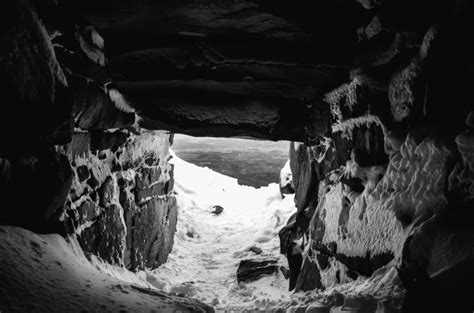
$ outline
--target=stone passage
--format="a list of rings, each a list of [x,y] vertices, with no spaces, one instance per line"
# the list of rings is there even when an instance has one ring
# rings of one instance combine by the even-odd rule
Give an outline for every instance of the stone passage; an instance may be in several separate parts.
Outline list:
[[[474,29],[474,1],[424,0],[245,1],[1,0],[0,8],[0,93],[5,100],[0,120],[0,223],[39,233],[58,234],[80,243],[89,256],[96,255],[110,263],[134,270],[162,265],[172,247],[177,218],[176,203],[173,193],[173,169],[167,160],[172,131],[198,136],[241,136],[272,140],[293,140],[290,149],[291,184],[282,184],[282,193],[294,191],[298,217],[281,242],[283,252],[305,237],[301,262],[295,262],[296,290],[329,288],[385,272],[393,278],[399,270],[405,274],[405,287],[417,293],[424,288],[410,284],[418,275],[452,296],[441,272],[455,274],[473,259],[474,145],[472,90],[474,83],[474,51],[470,42]],[[372,311],[374,302],[368,301],[367,305]]]

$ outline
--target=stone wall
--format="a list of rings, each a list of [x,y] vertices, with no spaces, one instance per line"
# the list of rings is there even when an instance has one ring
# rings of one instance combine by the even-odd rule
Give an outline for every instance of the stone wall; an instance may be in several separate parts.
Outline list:
[[[411,275],[422,272],[431,275],[474,257],[472,226],[473,187],[474,179],[472,175],[473,115],[472,106],[453,100],[465,91],[462,86],[435,79],[441,72],[458,71],[458,77],[466,77],[467,68],[447,69],[439,64],[440,51],[449,52],[448,41],[456,37],[452,26],[463,22],[452,21],[441,26],[433,25],[421,34],[414,31],[396,35],[393,41],[399,45],[394,51],[393,45],[387,46],[386,54],[376,53],[367,48],[397,30],[388,27],[374,37],[368,35],[361,38],[365,56],[359,60],[365,65],[353,70],[351,81],[325,94],[322,101],[330,107],[331,125],[326,135],[310,137],[305,143],[291,143],[290,160],[296,194],[295,200],[300,216],[305,216],[295,228],[305,229],[309,240],[305,247],[303,262],[296,289],[301,290],[325,288],[371,275],[382,266],[390,264]],[[443,99],[451,97],[448,103],[442,103]],[[371,32],[368,25],[364,32]]]
[[[314,158],[315,147],[300,145],[294,147],[291,160],[297,164],[294,168],[293,176],[296,192],[295,202],[303,215],[311,218],[307,231],[309,238],[304,254],[305,259],[296,286],[296,290],[322,289],[362,277],[369,277],[379,268],[390,263],[403,270],[415,271],[424,270],[430,275],[474,257],[472,226],[472,188],[473,182],[471,162],[472,128],[468,124],[465,131],[456,137],[457,147],[432,137],[418,137],[416,132],[411,132],[396,144],[387,135],[385,139],[388,162],[384,163],[354,149],[343,163],[337,161],[337,132],[322,159]],[[356,126],[351,132],[372,132],[364,126]],[[352,142],[352,146],[358,146],[357,142]]]
[[[170,135],[157,131],[134,134],[118,130],[93,135],[85,131],[75,132],[71,143],[64,148],[73,166],[73,180],[68,199],[68,207],[66,217],[70,231],[76,233],[85,252],[96,254],[108,262],[119,265],[124,265],[131,270],[149,268],[154,268],[165,262],[172,248],[177,219],[177,211],[176,200],[173,194],[173,167],[168,163],[169,157]],[[114,142],[110,145],[92,144],[95,142]]]
[[[85,251],[99,256],[109,263],[124,265],[131,269],[154,268],[165,261],[172,247],[177,217],[176,201],[173,195],[173,168],[168,162],[169,157],[170,135],[161,131],[147,132],[138,127],[136,112],[127,106],[121,94],[113,88],[105,88],[112,80],[105,67],[104,40],[91,25],[82,23],[74,14],[60,9],[56,2],[22,1],[5,1],[0,12],[2,20],[0,66],[3,74],[0,88],[5,97],[13,101],[8,114],[2,114],[0,132],[5,147],[0,152],[0,224],[22,226],[37,232],[76,235]]]
[[[422,269],[432,274],[474,257],[472,226],[472,179],[469,152],[465,144],[472,135],[471,127],[457,137],[458,147],[453,147],[432,138],[415,139],[411,132],[399,146],[390,148],[388,164],[376,165],[372,164],[363,166],[354,154],[345,164],[328,171],[321,180],[315,175],[306,178],[294,175],[295,179],[304,179],[296,190],[296,198],[303,196],[310,199],[303,208],[303,213],[316,201],[317,205],[312,214],[308,229],[309,240],[305,252],[305,261],[298,280],[297,289],[304,290],[329,287],[363,277],[369,277],[379,268],[391,262],[402,270],[408,268],[413,271]],[[318,188],[309,194],[305,186],[316,180]],[[308,156],[314,166],[322,163]]]

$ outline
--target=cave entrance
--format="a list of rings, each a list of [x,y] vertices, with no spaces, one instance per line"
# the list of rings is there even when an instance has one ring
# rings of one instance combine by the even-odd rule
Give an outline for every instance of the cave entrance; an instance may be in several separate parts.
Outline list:
[[[170,162],[174,165],[174,188],[178,205],[178,220],[173,249],[166,262],[157,269],[147,273],[148,281],[163,290],[195,298],[218,309],[240,311],[257,307],[273,306],[281,301],[289,299],[288,284],[280,267],[287,267],[287,260],[280,252],[278,232],[296,210],[292,195],[282,195],[279,182],[280,172],[285,166],[288,160],[289,142],[274,142],[244,139],[222,138],[197,138],[175,134],[171,148],[173,157]],[[246,260],[265,263],[264,276],[256,274],[247,275],[244,270],[238,272],[239,266],[244,266]]]
[[[199,137],[193,137],[185,135],[177,134],[174,135],[173,144],[171,148],[176,154],[181,159],[201,167],[208,167],[214,171],[237,179],[239,184],[257,188],[266,186],[279,181],[280,170],[285,166],[289,156],[289,141],[271,141],[251,139],[233,138]]]

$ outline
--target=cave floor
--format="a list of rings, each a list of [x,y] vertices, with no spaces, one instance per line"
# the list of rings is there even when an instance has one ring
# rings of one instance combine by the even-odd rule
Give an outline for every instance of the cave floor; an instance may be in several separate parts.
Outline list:
[[[173,249],[167,262],[155,270],[147,273],[147,280],[158,288],[197,299],[213,306],[218,311],[231,310],[235,311],[252,310],[273,306],[280,302],[289,300],[288,282],[279,271],[272,275],[266,276],[254,282],[237,284],[236,274],[239,263],[244,259],[276,259],[280,265],[287,265],[285,257],[280,255],[278,231],[284,226],[289,216],[296,211],[292,195],[282,199],[277,183],[257,189],[252,187],[238,185],[237,180],[217,173],[209,169],[196,166],[175,157],[172,161],[175,165],[175,190],[177,194],[179,210],[177,230]],[[213,205],[223,206],[224,210],[220,215],[211,214]],[[258,247],[263,251],[260,255],[250,251],[250,247]]]
[[[108,265],[95,258],[87,259],[75,239],[67,240],[59,235],[39,235],[21,228],[9,226],[0,226],[0,312],[7,312],[141,312],[204,312],[210,308],[192,300],[166,294],[153,289],[137,276],[129,271],[116,267]]]
[[[57,234],[39,235],[21,228],[9,226],[0,226],[0,312],[204,312],[210,309],[196,299],[212,306],[218,311],[243,311],[269,307],[290,299],[287,282],[279,271],[249,284],[237,283],[236,272],[241,259],[277,259],[281,265],[286,265],[286,260],[279,253],[278,232],[295,209],[292,196],[282,200],[277,183],[260,189],[238,185],[237,180],[176,159],[176,188],[180,211],[174,248],[167,262],[156,270],[133,273],[123,268],[107,264],[92,255],[86,257],[75,238],[64,238]],[[210,213],[212,205],[220,205],[225,209],[219,216]],[[259,247],[263,252],[258,255],[248,249],[253,246]]]
[[[323,303],[331,306],[331,312],[347,311],[351,308],[358,312],[368,304],[373,305],[374,301],[366,301],[375,298],[383,312],[395,312],[389,299],[400,298],[400,289],[396,270],[392,264],[380,269],[371,278],[365,278],[322,291],[314,291],[292,294],[287,290],[288,284],[280,271],[250,283],[237,283],[236,274],[240,261],[246,259],[276,259],[279,265],[287,265],[286,260],[279,252],[278,232],[295,210],[292,195],[282,199],[277,184],[258,189],[238,185],[237,180],[174,158],[176,188],[179,209],[178,221],[173,250],[166,263],[155,270],[133,273],[123,268],[106,264],[93,256],[86,257],[74,238],[65,239],[59,235],[38,235],[22,228],[0,225],[0,312],[211,312],[210,304],[217,312],[307,312]],[[213,205],[221,205],[224,209],[220,215],[211,214]],[[255,246],[263,251],[258,255],[248,249]],[[334,299],[344,299],[344,305],[332,303]]]
[[[295,210],[293,195],[288,195],[282,200],[277,183],[257,189],[251,187],[238,185],[237,180],[217,173],[207,168],[201,168],[174,157],[172,161],[175,166],[175,190],[177,194],[179,209],[177,231],[173,250],[167,262],[154,271],[146,272],[147,281],[159,289],[197,299],[214,307],[217,312],[308,312],[329,310],[333,312],[351,311],[356,312],[372,312],[374,303],[380,312],[397,312],[403,292],[394,263],[381,268],[371,277],[361,277],[354,281],[321,290],[294,293],[288,292],[288,282],[279,271],[273,275],[265,276],[254,282],[237,284],[236,273],[240,261],[246,259],[263,259],[274,258],[278,260],[278,265],[287,266],[286,258],[280,254],[278,232]],[[223,213],[216,216],[211,213],[215,204],[224,207]],[[254,246],[260,248],[263,252],[258,255],[248,249]],[[334,299],[343,300],[343,305]]]

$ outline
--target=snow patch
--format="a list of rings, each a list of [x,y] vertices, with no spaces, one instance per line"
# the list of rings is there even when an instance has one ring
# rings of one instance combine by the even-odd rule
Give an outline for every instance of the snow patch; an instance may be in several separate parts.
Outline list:
[[[252,187],[239,185],[237,179],[217,173],[209,169],[196,166],[180,159],[171,151],[173,157],[170,162],[174,165],[175,191],[179,209],[177,229],[173,249],[166,263],[155,270],[147,273],[148,281],[163,290],[192,296],[214,306],[218,311],[227,310],[240,312],[246,309],[251,311],[258,307],[269,307],[284,299],[289,299],[288,282],[280,272],[262,278],[255,282],[238,284],[236,277],[237,268],[242,259],[255,259],[276,258],[279,265],[287,266],[286,258],[280,254],[278,232],[292,213],[296,211],[292,194],[282,199],[278,184],[273,184],[257,189]],[[217,216],[210,213],[213,205],[220,205],[225,209]],[[258,256],[249,249],[253,246],[261,248],[263,252]]]
[[[280,186],[286,186],[292,182],[292,174],[290,166],[290,161],[288,160],[280,172]]]
[[[195,311],[189,304],[191,300],[175,297],[162,293],[146,282],[142,274],[135,274],[125,269],[110,265],[93,256],[86,257],[77,241],[71,237],[66,239],[57,234],[39,235],[22,228],[0,225],[0,292],[2,296],[0,302],[2,311],[11,312],[116,312],[124,311],[131,312],[153,312]]]

